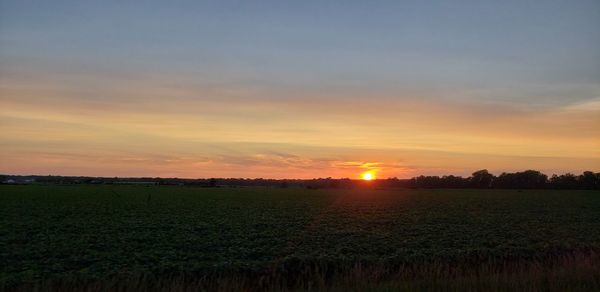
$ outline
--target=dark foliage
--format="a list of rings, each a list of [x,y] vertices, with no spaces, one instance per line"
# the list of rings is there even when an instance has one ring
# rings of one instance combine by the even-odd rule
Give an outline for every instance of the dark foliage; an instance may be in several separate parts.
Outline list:
[[[534,189],[545,188],[547,185],[547,176],[538,171],[532,170],[525,170],[527,171],[512,173],[503,173],[492,181],[492,187],[497,188],[520,189]]]
[[[36,176],[0,175],[0,183],[10,184],[100,184],[163,185],[182,186],[213,187],[223,186],[238,187],[252,187],[256,186],[271,187],[303,187],[309,189],[338,188],[359,188],[363,187],[386,188],[483,188],[506,189],[600,189],[600,173],[595,173],[591,171],[586,171],[579,175],[568,173],[561,175],[554,174],[550,177],[536,170],[529,170],[512,173],[503,173],[495,177],[487,169],[474,171],[470,177],[464,177],[451,175],[441,176],[420,176],[409,179],[400,179],[396,178],[380,179],[368,182],[346,178],[338,179],[331,178],[301,179],[270,179],[222,178],[198,179],[145,177],[137,178],[97,177],[53,176]]]

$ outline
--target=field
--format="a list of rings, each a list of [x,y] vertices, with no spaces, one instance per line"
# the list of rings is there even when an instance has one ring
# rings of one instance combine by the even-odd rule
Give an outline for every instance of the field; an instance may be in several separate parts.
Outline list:
[[[141,186],[46,186],[42,185],[14,186],[0,185],[0,288],[14,290],[50,289],[69,290],[194,290],[198,289],[221,290],[289,289],[390,290],[402,289],[485,290],[600,290],[600,191],[504,190],[418,190],[332,189],[310,190],[299,188],[208,188]]]

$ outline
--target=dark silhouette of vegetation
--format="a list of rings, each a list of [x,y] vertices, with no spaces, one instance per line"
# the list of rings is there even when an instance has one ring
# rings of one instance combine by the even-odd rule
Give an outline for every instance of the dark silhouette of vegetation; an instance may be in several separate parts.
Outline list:
[[[211,178],[209,181],[208,186],[211,187],[216,187],[217,185],[217,180],[215,178]]]
[[[576,175],[569,173],[562,175],[559,176],[555,174],[550,178],[549,182],[552,188],[557,189],[573,189],[578,187],[579,185],[578,177]]]
[[[494,177],[495,176],[490,173],[489,173],[487,169],[482,169],[484,170],[480,170],[473,173],[470,180],[470,185],[471,187],[480,188],[487,188],[491,187]]]
[[[496,188],[519,189],[536,189],[545,188],[547,185],[547,176],[538,171],[532,170],[525,170],[527,171],[512,173],[503,173],[497,177],[492,181],[492,187]]]
[[[0,175],[0,183],[9,184],[109,184],[192,186],[203,187],[214,187],[219,186],[242,187],[260,186],[265,187],[303,187],[309,189],[336,188],[357,188],[362,187],[385,188],[460,188],[525,189],[600,189],[600,173],[595,173],[591,171],[586,171],[579,175],[568,173],[560,175],[555,174],[550,177],[536,170],[528,170],[512,173],[502,173],[496,177],[485,169],[474,171],[470,177],[464,177],[451,175],[441,176],[420,176],[409,179],[390,178],[386,179],[379,179],[367,182],[348,178],[336,179],[330,177],[326,178],[306,179],[267,179],[259,178],[255,179],[237,178],[186,179],[182,178],[158,178],[144,177],[138,178],[96,177],[52,176],[30,176]]]

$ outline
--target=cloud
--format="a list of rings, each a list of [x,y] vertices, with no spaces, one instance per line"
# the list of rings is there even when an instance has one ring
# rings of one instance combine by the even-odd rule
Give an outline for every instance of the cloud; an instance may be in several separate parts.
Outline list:
[[[580,113],[581,112],[595,112],[600,115],[600,97],[596,97],[596,98],[571,104],[564,107],[564,110],[567,111]]]

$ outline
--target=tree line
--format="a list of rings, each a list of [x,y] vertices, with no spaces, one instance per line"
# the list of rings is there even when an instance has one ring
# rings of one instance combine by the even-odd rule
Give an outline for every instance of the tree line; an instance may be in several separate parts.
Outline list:
[[[528,170],[520,172],[508,173],[504,172],[497,176],[484,169],[475,172],[469,177],[464,178],[459,176],[420,176],[410,179],[408,187],[425,188],[485,188],[508,189],[600,189],[600,173],[595,173],[591,171],[586,171],[579,175],[569,173],[560,175],[555,174],[550,177],[536,170]]]
[[[0,175],[0,183],[11,184],[111,184],[193,186],[198,187],[217,187],[221,186],[240,187],[252,186],[275,187],[302,187],[310,189],[333,188],[355,188],[364,187],[387,188],[481,188],[506,189],[600,189],[600,173],[585,171],[578,175],[568,173],[560,175],[554,175],[550,177],[536,170],[528,170],[520,172],[508,173],[504,172],[497,176],[485,169],[474,172],[468,177],[450,175],[442,176],[419,176],[408,179],[391,178],[374,180],[369,182],[345,178],[340,179],[328,178],[306,179],[220,178],[192,179],[176,178],[145,177],[133,178],[105,177],[63,176],[38,176]]]
[[[555,174],[550,177],[536,170],[528,170],[520,172],[509,173],[505,172],[497,176],[491,173],[488,170],[484,169],[473,172],[471,176],[465,177],[452,175],[440,176],[426,176],[422,175],[408,179],[403,179],[391,178],[366,182],[358,180],[351,180],[317,179],[306,182],[308,188],[329,188],[358,187],[366,185],[385,188],[390,187],[417,188],[462,188],[517,189],[600,189],[600,173],[595,173],[591,171],[585,171],[579,175],[568,173],[560,175]]]

